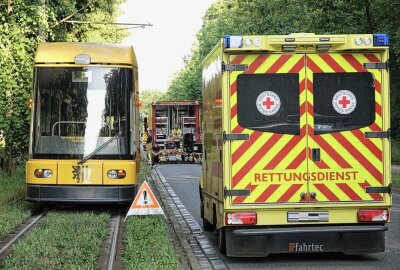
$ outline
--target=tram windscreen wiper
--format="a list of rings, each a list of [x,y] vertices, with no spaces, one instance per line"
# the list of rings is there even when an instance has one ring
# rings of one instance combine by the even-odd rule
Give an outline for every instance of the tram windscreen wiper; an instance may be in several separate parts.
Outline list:
[[[81,165],[91,158],[92,156],[101,150],[110,143],[118,137],[120,137],[122,133],[120,130],[117,134],[116,134],[111,138],[98,147],[92,152],[78,161],[78,165]]]

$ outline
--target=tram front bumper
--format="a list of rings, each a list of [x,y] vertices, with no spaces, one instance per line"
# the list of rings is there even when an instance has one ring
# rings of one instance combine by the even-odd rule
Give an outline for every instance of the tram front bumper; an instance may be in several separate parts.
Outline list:
[[[121,186],[73,186],[61,185],[26,185],[26,200],[31,202],[52,203],[128,203],[133,201],[137,192],[137,185]]]

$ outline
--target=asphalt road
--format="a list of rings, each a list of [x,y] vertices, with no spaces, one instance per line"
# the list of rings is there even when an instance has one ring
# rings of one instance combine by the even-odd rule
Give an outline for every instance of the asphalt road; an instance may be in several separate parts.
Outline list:
[[[221,255],[231,269],[331,269],[400,269],[400,192],[396,192],[393,196],[393,205],[391,211],[391,222],[388,224],[389,230],[386,234],[386,252],[382,253],[367,255],[348,256],[341,254],[293,254],[271,255],[265,258],[232,258]],[[200,201],[198,191],[198,182],[201,172],[201,166],[196,164],[167,164],[165,165],[158,165],[158,168],[188,210],[199,224],[202,225],[199,207]],[[217,237],[215,233],[204,232],[217,251]]]

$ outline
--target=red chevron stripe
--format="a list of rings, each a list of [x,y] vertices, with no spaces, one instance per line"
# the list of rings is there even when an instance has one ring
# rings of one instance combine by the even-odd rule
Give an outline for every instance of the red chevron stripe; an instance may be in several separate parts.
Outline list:
[[[368,127],[370,127],[372,131],[381,131],[382,129],[378,126],[376,122],[375,122]]]
[[[337,153],[335,149],[322,138],[322,136],[318,135],[313,135],[314,131],[309,125],[309,133],[313,139],[320,147],[324,149],[327,154],[333,158],[338,165],[342,168],[352,168],[352,166],[345,160],[344,160],[342,156]]]
[[[381,183],[383,183],[382,175],[369,161],[365,156],[359,152],[357,148],[352,145],[341,133],[334,133],[330,135],[335,138],[344,148],[346,150],[370,173],[375,179]]]
[[[303,184],[292,184],[288,190],[277,200],[281,203],[289,201],[292,196],[301,188]]]
[[[300,135],[301,136],[293,136],[281,149],[278,153],[278,154],[274,156],[272,160],[264,167],[264,170],[272,170],[276,168],[276,167],[291,151],[301,140],[304,137]],[[301,130],[300,132],[301,134],[305,133],[305,125]]]
[[[243,203],[244,201],[248,196],[237,196],[233,201],[234,204]],[[251,183],[249,183],[246,187],[245,189],[250,189],[250,194],[259,186],[257,185],[251,185]]]
[[[372,193],[368,195],[372,196],[370,197],[373,198],[375,200],[383,200],[383,196],[381,194],[377,193]],[[371,186],[366,180],[364,183],[359,183],[360,186],[365,190],[366,187]]]
[[[260,55],[249,65],[249,69],[243,73],[248,74],[252,74],[266,61],[269,56],[264,54],[265,55]]]
[[[307,67],[314,73],[323,73],[322,69],[314,63],[311,59],[311,58],[308,57],[307,60]]]
[[[304,149],[300,151],[300,152],[297,156],[286,168],[287,170],[292,169],[297,169],[300,165],[306,158],[306,150],[304,147]]]
[[[300,107],[300,117],[303,116],[306,110],[305,108],[306,106],[305,107],[306,103],[303,103]]]
[[[246,55],[237,55],[231,60],[231,64],[240,64],[246,57]]]
[[[249,69],[248,70],[243,73],[245,74],[253,74],[266,60],[269,56],[270,55],[260,55],[249,65]],[[237,90],[237,86],[236,79],[231,85],[231,97]]]
[[[314,111],[312,103],[311,105],[307,100],[307,110],[309,114],[314,115]]]
[[[235,117],[237,114],[237,102],[236,104],[232,106],[231,111],[231,119]]]
[[[382,109],[380,105],[376,102],[375,103],[375,109],[376,113],[380,116],[382,116]]]
[[[349,200],[356,201],[362,200],[362,198],[351,189],[348,184],[344,183],[337,183],[336,185],[351,199]]]
[[[256,139],[260,138],[263,133],[263,132],[258,131],[254,131],[250,136],[249,140],[246,141],[242,143],[240,147],[232,154],[232,164],[233,164],[250,148],[252,144],[253,144],[258,140]]]
[[[340,201],[340,199],[324,184],[314,184],[314,185],[328,200],[329,201]]]
[[[264,191],[255,201],[255,202],[259,203],[263,203],[267,201],[270,196],[280,187],[280,184],[270,184]]]
[[[246,163],[232,178],[232,187],[235,187],[242,179],[254,166],[280,139],[283,135],[281,134],[273,134],[270,138]]]
[[[242,133],[244,129],[242,126],[239,125],[235,127],[232,131],[232,133]]]
[[[319,169],[330,169],[329,165],[327,164],[322,160],[318,161],[320,162],[315,162],[315,163]]]
[[[277,73],[280,68],[291,58],[291,55],[281,55],[269,69],[268,69],[266,73]]]
[[[305,89],[305,79],[304,79],[300,82],[299,89],[299,94],[301,94]]]
[[[373,54],[364,54],[364,58],[365,57],[371,62],[380,62],[380,59]]]
[[[288,73],[299,73],[304,67],[304,57],[302,57],[289,71]]]
[[[235,80],[231,85],[230,89],[231,95],[232,97],[235,92],[236,94],[237,89],[237,81]]]
[[[320,54],[319,56],[336,72],[345,72],[345,70],[335,61],[331,55],[327,54]]]
[[[319,169],[330,169],[330,167],[322,160],[321,160],[317,162],[313,161],[312,158],[312,149],[310,148],[308,148],[309,156],[308,156],[310,161],[314,163]]]
[[[342,54],[342,55],[350,65],[354,68],[359,72],[366,72],[368,71],[364,69],[361,63],[358,62],[355,57],[351,54]]]
[[[382,151],[374,144],[369,139],[365,139],[364,133],[359,130],[353,130],[352,132],[358,139],[361,143],[365,145],[367,149],[373,153],[378,159],[378,160],[382,161]]]
[[[307,88],[311,94],[312,92],[313,94],[313,84],[308,78],[307,81]]]
[[[374,82],[376,91],[379,93],[381,93],[381,83],[379,81],[375,79]]]

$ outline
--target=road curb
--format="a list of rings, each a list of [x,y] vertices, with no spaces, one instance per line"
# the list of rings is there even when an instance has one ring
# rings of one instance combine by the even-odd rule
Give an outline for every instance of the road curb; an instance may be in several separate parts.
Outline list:
[[[168,216],[173,222],[174,231],[175,231],[187,256],[191,269],[205,269],[216,270],[229,269],[229,268],[219,254],[214,248],[204,234],[201,227],[182,203],[179,198],[159,170],[156,168],[152,170],[151,177],[158,192],[162,195],[161,199],[166,208]]]

